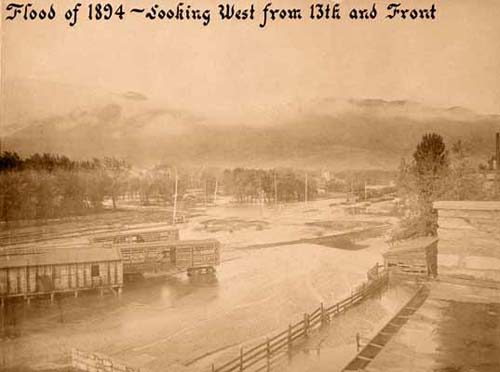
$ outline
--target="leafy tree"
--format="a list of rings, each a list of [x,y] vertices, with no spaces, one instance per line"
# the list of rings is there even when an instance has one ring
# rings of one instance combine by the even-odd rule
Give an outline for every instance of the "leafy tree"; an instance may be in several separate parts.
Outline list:
[[[448,152],[442,137],[434,132],[423,136],[413,155],[413,162],[409,163],[403,161],[400,166],[400,170],[398,181],[400,196],[405,200],[406,214],[402,222],[402,230],[397,232],[393,236],[394,239],[399,239],[420,236],[437,235],[437,215],[433,208],[433,202],[439,198],[445,192],[449,174],[449,163]]]
[[[103,163],[103,168],[104,172],[103,176],[105,185],[105,193],[110,197],[112,201],[113,209],[116,209],[117,205],[117,199],[119,195],[123,193],[126,189],[126,182],[130,169],[130,165],[125,162],[125,161],[117,159],[113,157],[105,157]]]
[[[4,152],[0,154],[0,172],[10,170],[18,169],[22,166],[23,162],[19,155],[17,153],[13,152]]]
[[[468,144],[460,140],[452,145],[450,160],[450,175],[446,189],[445,198],[452,200],[477,200],[488,199],[488,196],[483,186],[483,179],[473,165],[470,156],[470,149]]]

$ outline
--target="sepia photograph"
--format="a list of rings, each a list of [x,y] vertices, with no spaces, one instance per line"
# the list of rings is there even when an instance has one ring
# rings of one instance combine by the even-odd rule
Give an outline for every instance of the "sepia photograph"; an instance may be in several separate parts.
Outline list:
[[[500,0],[342,0],[338,1],[268,0],[103,0],[1,0],[0,21],[0,372],[500,372],[500,21]]]

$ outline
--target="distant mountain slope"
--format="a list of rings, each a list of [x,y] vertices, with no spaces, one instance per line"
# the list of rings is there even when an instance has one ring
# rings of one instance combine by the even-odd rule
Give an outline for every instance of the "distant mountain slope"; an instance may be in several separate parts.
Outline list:
[[[281,121],[270,125],[256,126],[245,123],[218,125],[218,118],[202,118],[149,101],[147,97],[137,92],[115,94],[84,88],[36,82],[36,84],[14,84],[6,96],[7,106],[11,108],[4,118],[3,127],[4,147],[23,153],[42,152],[56,152],[79,158],[110,155],[123,157],[136,164],[147,165],[161,160],[188,163],[227,166],[294,166],[307,167],[320,166],[344,169],[349,167],[389,169],[397,166],[401,157],[410,155],[421,136],[426,132],[432,131],[442,134],[448,143],[461,139],[469,142],[476,157],[484,161],[494,150],[494,132],[500,130],[500,115],[480,115],[459,107],[444,109],[425,106],[415,102],[372,100],[326,100],[304,103],[299,107],[288,107],[283,113]]]

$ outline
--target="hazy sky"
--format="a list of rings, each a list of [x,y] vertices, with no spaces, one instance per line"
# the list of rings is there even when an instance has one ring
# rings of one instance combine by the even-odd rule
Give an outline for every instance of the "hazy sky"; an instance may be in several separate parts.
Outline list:
[[[457,0],[435,1],[438,19],[434,21],[407,21],[399,22],[384,20],[385,7],[391,1],[378,1],[379,18],[376,22],[347,20],[345,12],[341,21],[310,22],[276,22],[263,29],[258,27],[261,17],[260,9],[266,2],[258,1],[256,21],[221,23],[216,17],[216,1],[188,1],[193,6],[212,9],[212,21],[207,28],[195,21],[177,23],[128,19],[122,22],[92,23],[82,20],[72,29],[64,22],[3,22],[3,76],[8,79],[26,77],[79,85],[98,86],[110,91],[136,91],[177,108],[233,117],[252,113],[258,115],[291,105],[330,97],[357,98],[407,99],[440,106],[464,106],[483,113],[500,113],[500,2],[496,0]],[[300,5],[306,10],[310,1],[282,0],[272,3],[278,7]],[[354,5],[369,6],[373,1],[352,0],[341,2],[344,10]],[[403,1],[408,8],[412,5],[430,6],[432,1]],[[155,1],[141,0],[124,2],[149,7]],[[70,1],[55,1],[58,11],[74,3]],[[166,7],[176,6],[176,1],[158,1]],[[236,1],[241,7],[250,1]],[[45,1],[31,1],[42,5]],[[3,1],[3,10],[9,1]]]

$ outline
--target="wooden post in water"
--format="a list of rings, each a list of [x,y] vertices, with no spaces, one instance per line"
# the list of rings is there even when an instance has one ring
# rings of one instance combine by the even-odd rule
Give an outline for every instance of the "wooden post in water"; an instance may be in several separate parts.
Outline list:
[[[241,347],[240,350],[240,371],[243,371],[243,347]]]
[[[270,370],[270,363],[271,355],[270,342],[268,337],[267,339],[266,346],[267,364],[267,372],[271,371]]]
[[[309,316],[306,312],[304,315],[304,333],[305,337],[308,337],[309,325]]]
[[[292,328],[291,324],[289,324],[288,329],[287,342],[288,354],[289,358],[291,358],[291,354],[292,340]]]
[[[215,366],[213,362],[211,367],[213,368],[211,368],[212,372],[215,372]]]
[[[326,321],[324,307],[323,303],[322,301],[320,305],[321,319],[320,317],[321,321],[321,326],[323,326]]]

